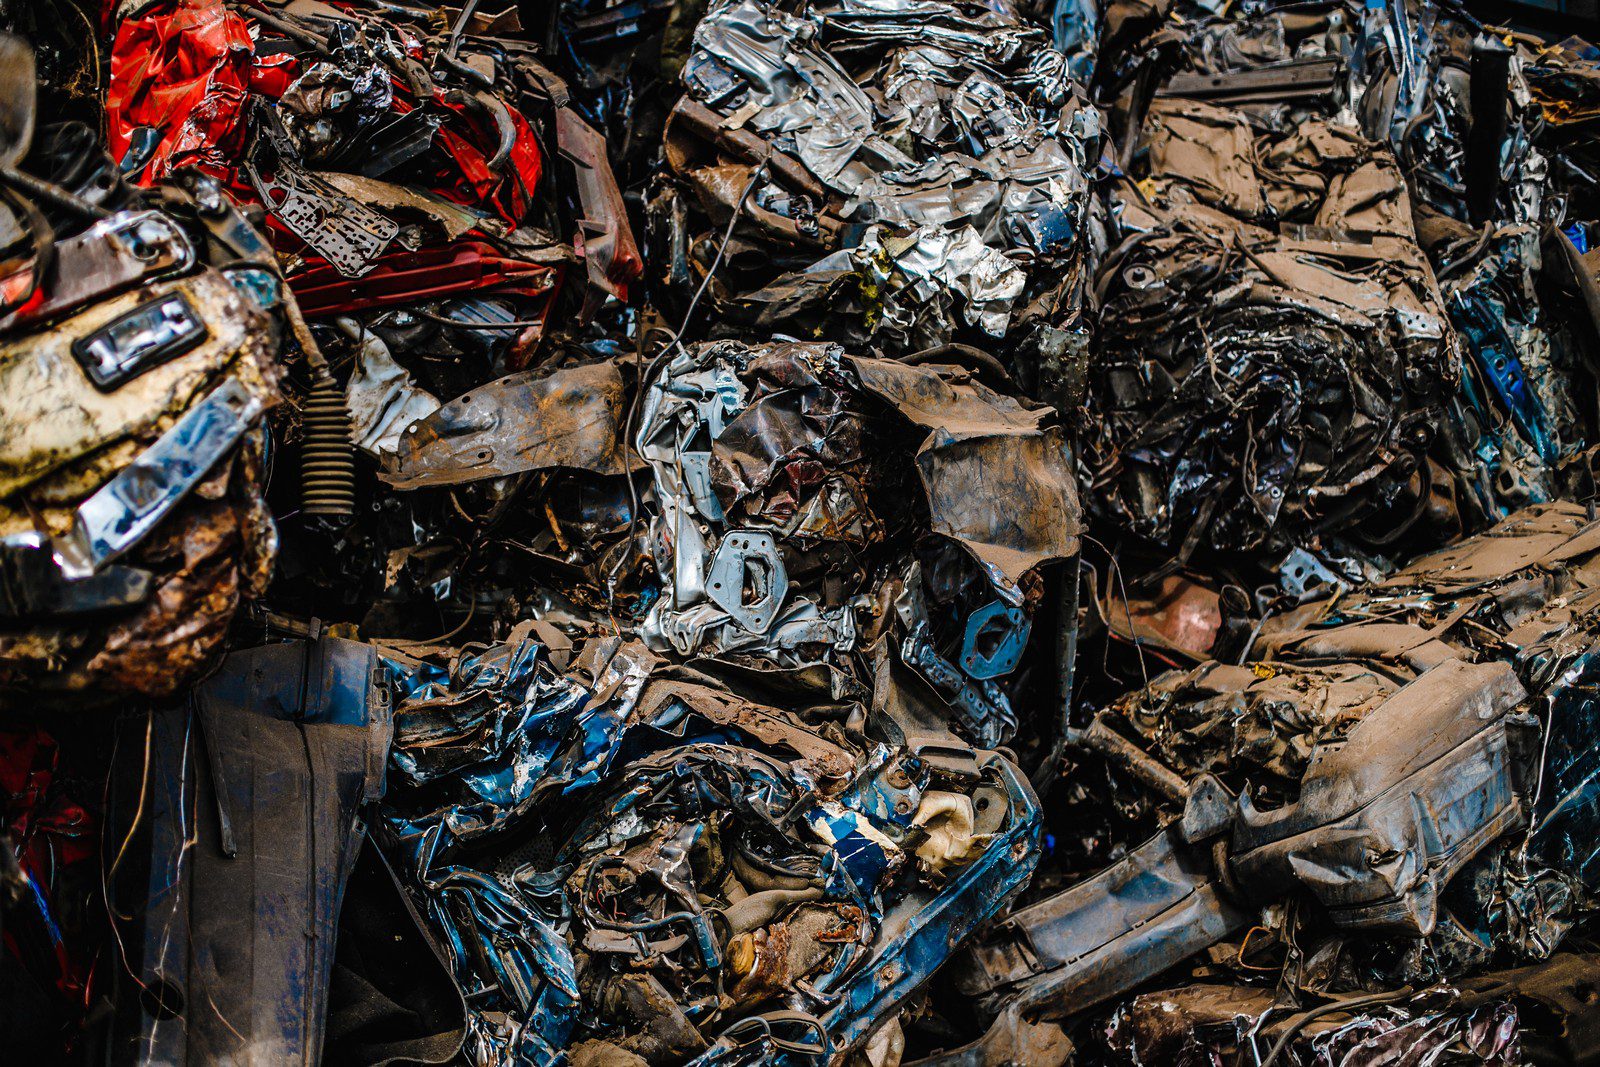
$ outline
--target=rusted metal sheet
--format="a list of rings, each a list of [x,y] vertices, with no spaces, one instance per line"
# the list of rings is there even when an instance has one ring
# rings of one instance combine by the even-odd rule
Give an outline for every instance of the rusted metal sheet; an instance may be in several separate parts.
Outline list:
[[[441,406],[437,412],[407,427],[383,473],[384,480],[399,490],[443,485],[551,468],[579,469],[602,475],[623,474],[629,467],[623,446],[624,392],[622,376],[612,364],[596,364],[547,374],[527,370],[490,382]]]

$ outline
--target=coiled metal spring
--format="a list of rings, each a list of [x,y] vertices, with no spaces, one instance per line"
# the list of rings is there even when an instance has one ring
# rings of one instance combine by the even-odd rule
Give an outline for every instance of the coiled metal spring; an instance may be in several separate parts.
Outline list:
[[[353,516],[355,508],[355,473],[354,448],[351,439],[351,421],[343,390],[327,370],[319,368],[307,397],[303,413],[304,445],[302,460],[302,510],[304,514],[343,518]]]

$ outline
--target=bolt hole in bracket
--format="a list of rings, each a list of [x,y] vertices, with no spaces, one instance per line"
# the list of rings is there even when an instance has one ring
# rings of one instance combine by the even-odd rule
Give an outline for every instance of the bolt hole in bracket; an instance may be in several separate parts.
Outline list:
[[[986,680],[1007,675],[1016,669],[1026,646],[1031,627],[1030,621],[1022,609],[996,599],[975,610],[969,617],[966,625],[960,659],[961,668],[971,677],[978,680]]]
[[[787,595],[788,587],[787,573],[775,540],[770,533],[747,530],[733,530],[723,538],[713,557],[706,581],[707,595],[716,605],[724,610],[743,628],[751,633],[764,634],[771,628]]]

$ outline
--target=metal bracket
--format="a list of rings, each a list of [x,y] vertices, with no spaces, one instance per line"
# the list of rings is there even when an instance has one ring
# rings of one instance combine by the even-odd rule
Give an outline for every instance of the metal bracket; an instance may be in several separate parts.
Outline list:
[[[0,327],[9,328],[19,324],[44,321],[148,280],[186,272],[195,265],[195,250],[180,226],[171,217],[154,211],[124,212],[96,221],[82,233],[56,242],[53,261],[41,290],[42,300],[24,306],[0,321]]]
[[[1278,570],[1281,587],[1290,595],[1300,601],[1348,588],[1349,584],[1339,575],[1327,567],[1307,550],[1298,547],[1291,550],[1285,557]]]
[[[79,507],[72,532],[59,545],[64,571],[73,576],[87,574],[133,547],[192,489],[239,440],[265,409],[263,399],[231,377],[186,413],[167,432]]]
[[[973,679],[986,680],[1006,675],[1015,670],[1026,646],[1032,623],[1022,609],[996,599],[975,610],[968,618],[960,658],[960,666]]]
[[[264,170],[256,164],[262,142],[258,140],[256,150],[243,168],[269,211],[344,277],[359,277],[371,269],[373,262],[401,232],[397,222],[357,201],[338,193],[334,188],[292,162],[292,150],[286,134],[268,108],[263,110],[262,136],[276,161]]]
[[[737,530],[728,533],[721,541],[712,560],[706,581],[707,596],[749,632],[761,634],[770,629],[785,599],[788,588],[787,573],[773,536],[762,531]]]
[[[679,464],[682,469],[684,485],[696,510],[709,521],[721,523],[725,517],[721,504],[712,487],[711,472],[712,453],[683,451],[679,455]]]

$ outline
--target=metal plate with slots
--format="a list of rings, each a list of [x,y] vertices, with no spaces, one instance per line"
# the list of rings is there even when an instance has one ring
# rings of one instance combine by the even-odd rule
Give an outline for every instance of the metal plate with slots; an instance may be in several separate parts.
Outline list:
[[[91,571],[131,549],[228,453],[265,409],[262,399],[236,380],[230,378],[185,414],[167,432],[79,507],[70,541],[72,551],[62,553]]]
[[[140,305],[90,334],[73,342],[71,351],[93,384],[103,391],[113,390],[145,370],[192,350],[208,338],[208,329],[186,296],[180,292],[171,292]]]

